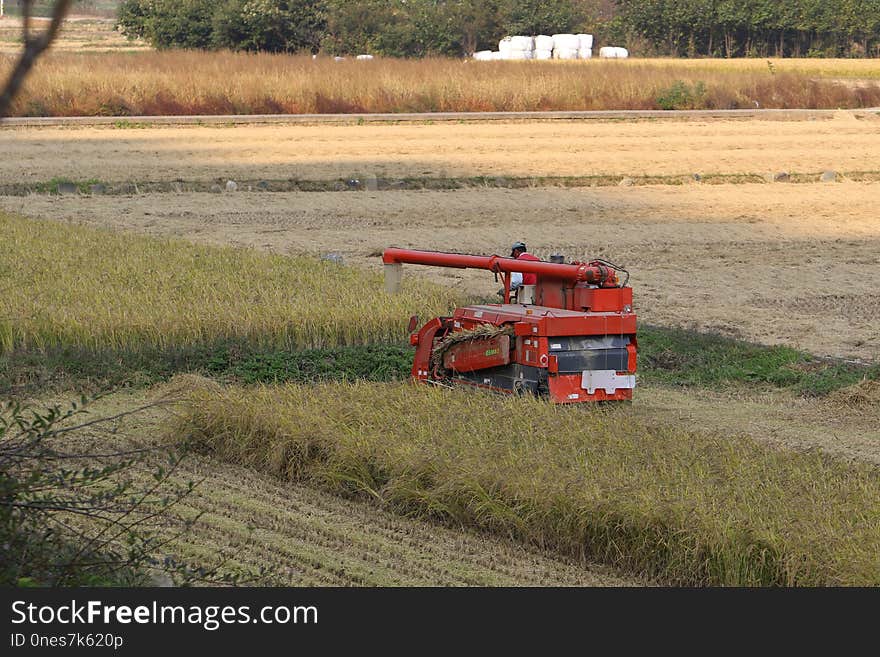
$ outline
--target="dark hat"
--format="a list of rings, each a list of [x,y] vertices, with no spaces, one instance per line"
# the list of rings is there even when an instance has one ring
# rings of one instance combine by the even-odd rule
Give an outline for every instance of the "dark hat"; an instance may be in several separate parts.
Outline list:
[[[516,250],[521,250],[525,252],[527,249],[525,242],[515,242],[511,247],[511,257],[513,257]]]

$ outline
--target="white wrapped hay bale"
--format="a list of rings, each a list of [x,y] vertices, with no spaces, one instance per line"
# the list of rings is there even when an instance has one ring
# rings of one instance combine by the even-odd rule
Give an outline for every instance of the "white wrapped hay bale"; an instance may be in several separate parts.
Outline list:
[[[578,34],[577,36],[579,40],[579,46],[578,46],[580,50],[591,50],[593,46],[593,35],[589,34]]]
[[[499,61],[504,59],[503,54],[499,51],[493,51],[492,54],[492,60],[495,61]]]
[[[534,54],[533,51],[517,50],[509,50],[511,51],[502,52],[502,59],[507,60],[515,60],[517,61],[530,60],[534,58]]]
[[[534,50],[534,60],[548,60],[552,59],[553,55],[553,50]]]
[[[532,52],[535,48],[535,41],[534,37],[528,36],[507,36],[499,42],[499,51],[503,53],[516,52]]]
[[[552,36],[543,35],[539,35],[535,37],[535,51],[552,51],[554,47],[554,40]]]
[[[532,52],[536,49],[536,45],[535,38],[531,36],[514,36],[513,39],[516,47],[517,45],[520,50]]]
[[[588,60],[592,58],[592,49],[583,49],[583,48],[578,51],[578,59],[584,60]]]
[[[578,36],[574,34],[556,34],[552,36],[554,44],[554,50],[578,50],[580,47],[580,40]]]
[[[560,60],[577,60],[578,58],[579,52],[577,48],[555,48],[553,52],[553,58]]]
[[[602,47],[600,50],[600,57],[608,59],[623,59],[628,58],[629,54],[626,48],[619,47]]]
[[[374,59],[374,56],[369,54],[359,54],[361,55],[357,55],[356,59],[360,61],[369,61]]]
[[[478,51],[473,54],[473,59],[477,61],[491,61],[495,60],[493,51],[486,50],[484,51]]]

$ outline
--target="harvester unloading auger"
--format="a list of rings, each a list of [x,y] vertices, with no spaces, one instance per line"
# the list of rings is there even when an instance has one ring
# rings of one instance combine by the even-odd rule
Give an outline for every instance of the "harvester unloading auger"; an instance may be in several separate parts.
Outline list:
[[[383,253],[387,291],[394,294],[400,285],[402,263],[444,267],[484,269],[504,276],[503,299],[509,303],[466,306],[456,309],[451,317],[435,317],[418,330],[415,316],[410,323],[410,342],[417,347],[411,376],[419,382],[473,386],[508,393],[531,393],[548,397],[556,404],[633,399],[637,356],[636,317],[632,310],[632,289],[619,279],[626,271],[603,260],[570,263],[533,261],[495,256],[481,256],[390,248]],[[511,300],[511,273],[537,274],[537,285],[521,286]]]

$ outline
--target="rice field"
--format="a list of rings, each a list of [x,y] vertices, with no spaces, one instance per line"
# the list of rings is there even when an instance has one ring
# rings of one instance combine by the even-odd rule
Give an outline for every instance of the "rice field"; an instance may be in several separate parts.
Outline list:
[[[40,61],[13,109],[13,116],[57,116],[321,113],[650,109],[859,108],[880,106],[880,67],[876,60],[712,60],[595,60],[580,62],[478,62],[454,59],[347,61],[337,63],[328,57],[212,52],[58,52]],[[0,59],[0,78],[11,67],[11,59]]]
[[[832,460],[817,454],[773,450],[748,438],[733,439],[657,425],[632,417],[626,409],[605,410],[557,407],[535,399],[494,397],[401,384],[376,384],[226,388],[205,380],[178,379],[177,390],[186,400],[167,431],[173,440],[183,438],[210,455],[291,480],[370,500],[399,513],[474,527],[521,540],[545,550],[593,560],[678,585],[880,585],[880,479],[875,468]]]
[[[46,221],[37,221],[0,213],[0,290],[0,356],[11,352],[68,349],[123,352],[148,348],[168,350],[232,340],[280,348],[303,348],[400,341],[406,338],[405,318],[417,311],[426,315],[446,312],[457,303],[456,292],[414,279],[406,282],[402,295],[386,296],[380,264],[370,272],[312,258],[274,255],[241,248],[200,246],[169,239],[156,239]]]
[[[620,256],[635,272],[641,318],[876,362],[877,332],[869,274],[876,259],[871,177],[876,117],[839,112],[825,121],[682,122],[346,126],[151,128],[125,120],[103,129],[3,129],[6,185],[28,185],[1,202],[7,211],[54,218],[43,222],[0,211],[0,369],[27,368],[48,353],[84,352],[98,368],[123,368],[121,353],[199,349],[219,363],[242,344],[265,349],[258,379],[303,349],[401,342],[408,315],[441,316],[472,294],[492,294],[496,288],[487,272],[427,272],[404,276],[405,294],[386,297],[377,252],[389,244],[493,252],[517,234],[539,252]],[[692,371],[686,387],[647,376],[633,407],[561,409],[531,398],[510,399],[400,384],[316,383],[323,368],[313,367],[307,385],[242,386],[189,377],[176,379],[168,390],[184,399],[162,429],[168,441],[187,439],[199,450],[186,474],[207,479],[180,511],[205,514],[201,530],[173,542],[175,552],[207,563],[231,553],[233,565],[280,567],[281,582],[306,585],[511,584],[618,584],[594,564],[626,573],[626,581],[690,585],[879,585],[880,539],[876,383],[868,380],[813,400],[756,386],[752,369],[744,367],[749,386],[721,391]],[[454,60],[342,62],[287,56],[219,53],[89,52],[86,40],[41,62],[16,110],[20,114],[70,115],[656,108],[661,97],[689,107],[863,107],[880,105],[880,67],[875,60],[651,60],[481,64]],[[678,176],[690,184],[602,187],[388,192],[249,192],[247,185],[259,181],[330,181],[345,191],[347,179],[372,175],[382,182],[469,176],[531,176],[543,171],[561,175]],[[129,184],[166,183],[165,193],[85,194],[91,183]],[[239,194],[182,193],[184,180],[207,185],[238,179]],[[77,180],[81,194],[41,196],[25,193],[65,179]],[[692,367],[677,345],[660,352],[659,367]],[[158,435],[157,421],[128,425],[134,445]],[[697,185],[715,173],[755,184]],[[182,366],[179,359],[149,383],[182,371],[227,371]],[[804,185],[758,183],[782,170]],[[116,427],[86,438],[117,445]],[[644,340],[643,375],[659,351]],[[320,260],[329,251],[343,254],[352,268]],[[323,352],[308,355],[338,373],[338,364]],[[107,399],[124,410],[135,403],[119,393]],[[838,184],[817,183],[824,170],[836,170]],[[758,291],[750,262],[766,274]],[[83,362],[64,356],[61,370]]]

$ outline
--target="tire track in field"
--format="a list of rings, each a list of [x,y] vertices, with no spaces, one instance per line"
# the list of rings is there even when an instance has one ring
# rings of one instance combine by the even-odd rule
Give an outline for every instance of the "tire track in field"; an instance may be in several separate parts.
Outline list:
[[[221,487],[202,488],[202,494],[187,500],[191,509],[207,512],[202,521],[210,528],[215,541],[222,541],[224,536],[235,535],[235,548],[261,553],[261,561],[284,563],[291,557],[308,573],[326,578],[326,572],[335,573],[330,582],[337,584],[383,584],[430,585],[543,584],[546,578],[522,568],[522,563],[534,562],[534,555],[505,545],[503,551],[486,550],[482,542],[475,544],[456,533],[440,541],[432,528],[430,537],[416,525],[400,522],[398,517],[375,513],[360,505],[351,506],[338,498],[319,495],[308,489],[267,484],[258,480],[262,477],[248,472],[247,479],[237,486],[226,475],[241,478],[240,468],[224,474],[214,461],[199,459],[198,475],[208,474]],[[290,510],[280,506],[266,507],[262,499],[266,494],[274,498],[291,495]],[[315,567],[327,553],[341,556],[336,562]],[[257,527],[254,536],[247,538],[248,524]],[[241,495],[255,495],[255,490],[260,496],[244,502]],[[351,510],[358,516],[352,523]]]

